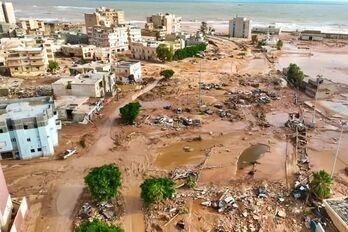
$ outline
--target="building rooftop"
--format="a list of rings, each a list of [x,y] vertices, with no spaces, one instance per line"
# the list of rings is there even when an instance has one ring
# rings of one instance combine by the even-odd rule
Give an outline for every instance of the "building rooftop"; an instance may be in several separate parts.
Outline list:
[[[70,77],[62,78],[53,83],[54,85],[57,84],[63,84],[65,85],[69,83],[72,85],[88,85],[92,84],[93,85],[101,80],[107,72],[97,72],[95,73],[79,74],[74,77]]]
[[[34,102],[36,101],[19,101],[21,102],[5,103],[0,102],[0,120],[2,121],[7,119],[18,120],[22,119],[29,118],[39,117],[47,114],[47,110],[51,108],[51,104],[47,103],[43,103],[40,101]]]
[[[126,68],[132,65],[140,63],[140,61],[133,60],[129,60],[127,61],[121,61],[117,63],[117,67]]]
[[[95,107],[98,100],[94,98],[87,97],[69,96],[60,96],[55,100],[55,104],[57,109],[61,108],[62,109],[69,109],[74,111],[74,113],[85,113],[87,114],[94,110]]]
[[[12,52],[40,52],[44,49],[41,47],[18,47],[16,48],[10,49],[7,51]]]

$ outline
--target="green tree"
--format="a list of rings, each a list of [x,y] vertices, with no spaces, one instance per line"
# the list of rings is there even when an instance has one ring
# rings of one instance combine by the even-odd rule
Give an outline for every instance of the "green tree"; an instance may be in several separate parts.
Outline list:
[[[205,43],[201,43],[193,46],[189,46],[182,49],[178,49],[174,54],[174,57],[172,57],[176,60],[181,60],[189,57],[193,57],[197,55],[198,53],[206,50],[207,46],[207,44]]]
[[[321,171],[315,172],[313,174],[313,178],[311,182],[310,183],[310,188],[313,193],[321,200],[325,199],[329,197],[330,197],[332,188],[334,181],[333,179],[326,171],[322,170]]]
[[[203,21],[202,23],[201,21],[201,25],[199,30],[202,34],[203,32],[203,34],[205,37],[208,32],[209,32],[209,28],[207,22]]]
[[[258,35],[252,35],[252,44],[257,44],[258,42]]]
[[[53,73],[57,71],[59,68],[59,63],[57,61],[53,60],[49,61],[48,67],[49,71]]]
[[[152,177],[154,178],[147,179],[142,183],[141,188],[141,198],[143,199],[144,203],[148,205],[148,204],[160,202],[161,201],[172,197],[175,192],[175,183],[172,179],[168,178],[158,178]]]
[[[283,46],[283,41],[279,39],[277,42],[276,46],[277,48],[277,50],[281,50]]]
[[[164,44],[160,44],[156,49],[157,56],[160,60],[164,62],[167,61],[171,61],[173,57],[173,53],[171,49],[166,45]]]
[[[124,228],[123,230],[121,227],[113,225],[109,225],[104,222],[97,219],[92,220],[94,221],[86,221],[79,225],[75,230],[75,232],[124,232]]]
[[[91,193],[92,197],[99,201],[108,201],[117,195],[119,189],[121,185],[121,173],[118,167],[113,164],[110,164],[99,167],[93,168],[89,173],[84,179]]]
[[[139,102],[131,102],[121,108],[120,109],[121,118],[122,118],[124,122],[131,125],[132,124],[133,124],[136,118],[139,114],[141,106]]]
[[[167,79],[171,78],[175,73],[174,71],[170,69],[167,69],[162,71],[161,70],[160,75]]]
[[[302,83],[304,79],[304,74],[300,67],[295,64],[290,64],[288,68],[287,75],[289,81],[293,83],[296,87],[298,87],[302,86]]]

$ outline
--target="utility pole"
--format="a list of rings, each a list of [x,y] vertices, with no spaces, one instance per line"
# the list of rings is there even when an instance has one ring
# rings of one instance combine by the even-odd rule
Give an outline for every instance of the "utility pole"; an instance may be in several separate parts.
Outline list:
[[[342,138],[344,125],[348,124],[346,123],[348,122],[340,121],[340,122],[341,127],[340,134],[337,146],[335,155],[333,164],[331,173],[331,177],[333,177],[336,167],[336,165],[338,157],[340,146]]]
[[[316,109],[317,99],[317,95],[319,88],[320,84],[322,84],[323,80],[321,79],[322,77],[322,75],[317,75],[317,87],[315,93],[315,97],[313,114],[312,123],[315,128],[316,126]]]
[[[199,109],[201,110],[202,103],[201,96],[201,86],[202,70],[202,60],[200,60],[200,67],[199,82],[199,97],[198,101]]]

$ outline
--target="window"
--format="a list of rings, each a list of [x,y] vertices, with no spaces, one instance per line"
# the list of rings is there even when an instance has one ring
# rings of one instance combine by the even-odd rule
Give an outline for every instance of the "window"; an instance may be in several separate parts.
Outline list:
[[[11,140],[12,142],[16,142],[16,138],[12,138]]]
[[[37,151],[40,152],[42,151],[42,148],[38,148]]]
[[[34,153],[35,151],[35,149],[31,149],[31,153]]]
[[[3,133],[3,129],[0,129],[0,133]]]
[[[28,125],[24,125],[24,129],[28,129]]]
[[[30,142],[32,140],[29,138],[27,138],[27,141]]]

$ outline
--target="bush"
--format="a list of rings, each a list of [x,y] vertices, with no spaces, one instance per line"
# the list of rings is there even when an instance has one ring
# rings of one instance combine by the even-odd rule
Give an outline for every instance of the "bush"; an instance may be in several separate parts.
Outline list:
[[[75,230],[75,232],[124,232],[124,231],[121,227],[113,225],[109,225],[97,219],[92,220],[94,221],[88,221],[84,222],[78,226]]]
[[[57,61],[53,60],[51,60],[50,62],[49,60],[48,68],[50,72],[54,72],[59,69],[59,65]]]
[[[197,55],[199,52],[207,50],[206,49],[208,44],[202,43],[192,46],[189,46],[182,49],[177,50],[174,54],[174,59],[177,60],[181,60],[189,57],[193,57]]]
[[[310,183],[310,188],[313,193],[321,200],[328,198],[331,194],[331,190],[333,185],[333,179],[326,171],[322,170],[321,171],[315,172],[313,174],[313,178],[311,182]]]
[[[192,188],[194,188],[197,184],[195,176],[191,175],[189,175],[186,180],[186,183],[187,187]]]
[[[252,35],[252,44],[257,44],[258,42],[258,35]]]
[[[165,70],[164,70],[160,72],[160,75],[167,79],[171,78],[175,73],[173,70],[169,69]]]
[[[114,164],[111,164],[91,169],[89,173],[85,178],[85,182],[89,188],[90,191],[93,198],[99,201],[108,201],[117,195],[119,189],[121,185],[121,173],[119,169]]]
[[[168,178],[158,178],[152,177],[154,178],[147,179],[142,183],[141,188],[141,197],[145,204],[149,204],[156,203],[161,201],[172,197],[175,192],[175,183],[172,179]]]
[[[140,104],[139,102],[131,102],[124,106],[125,107],[120,108],[120,111],[121,117],[125,123],[130,124],[130,125],[133,124],[136,118],[139,114],[141,105]]]
[[[288,80],[292,83],[297,87],[301,87],[304,79],[304,74],[302,70],[295,64],[290,64],[288,68],[287,74]]]

